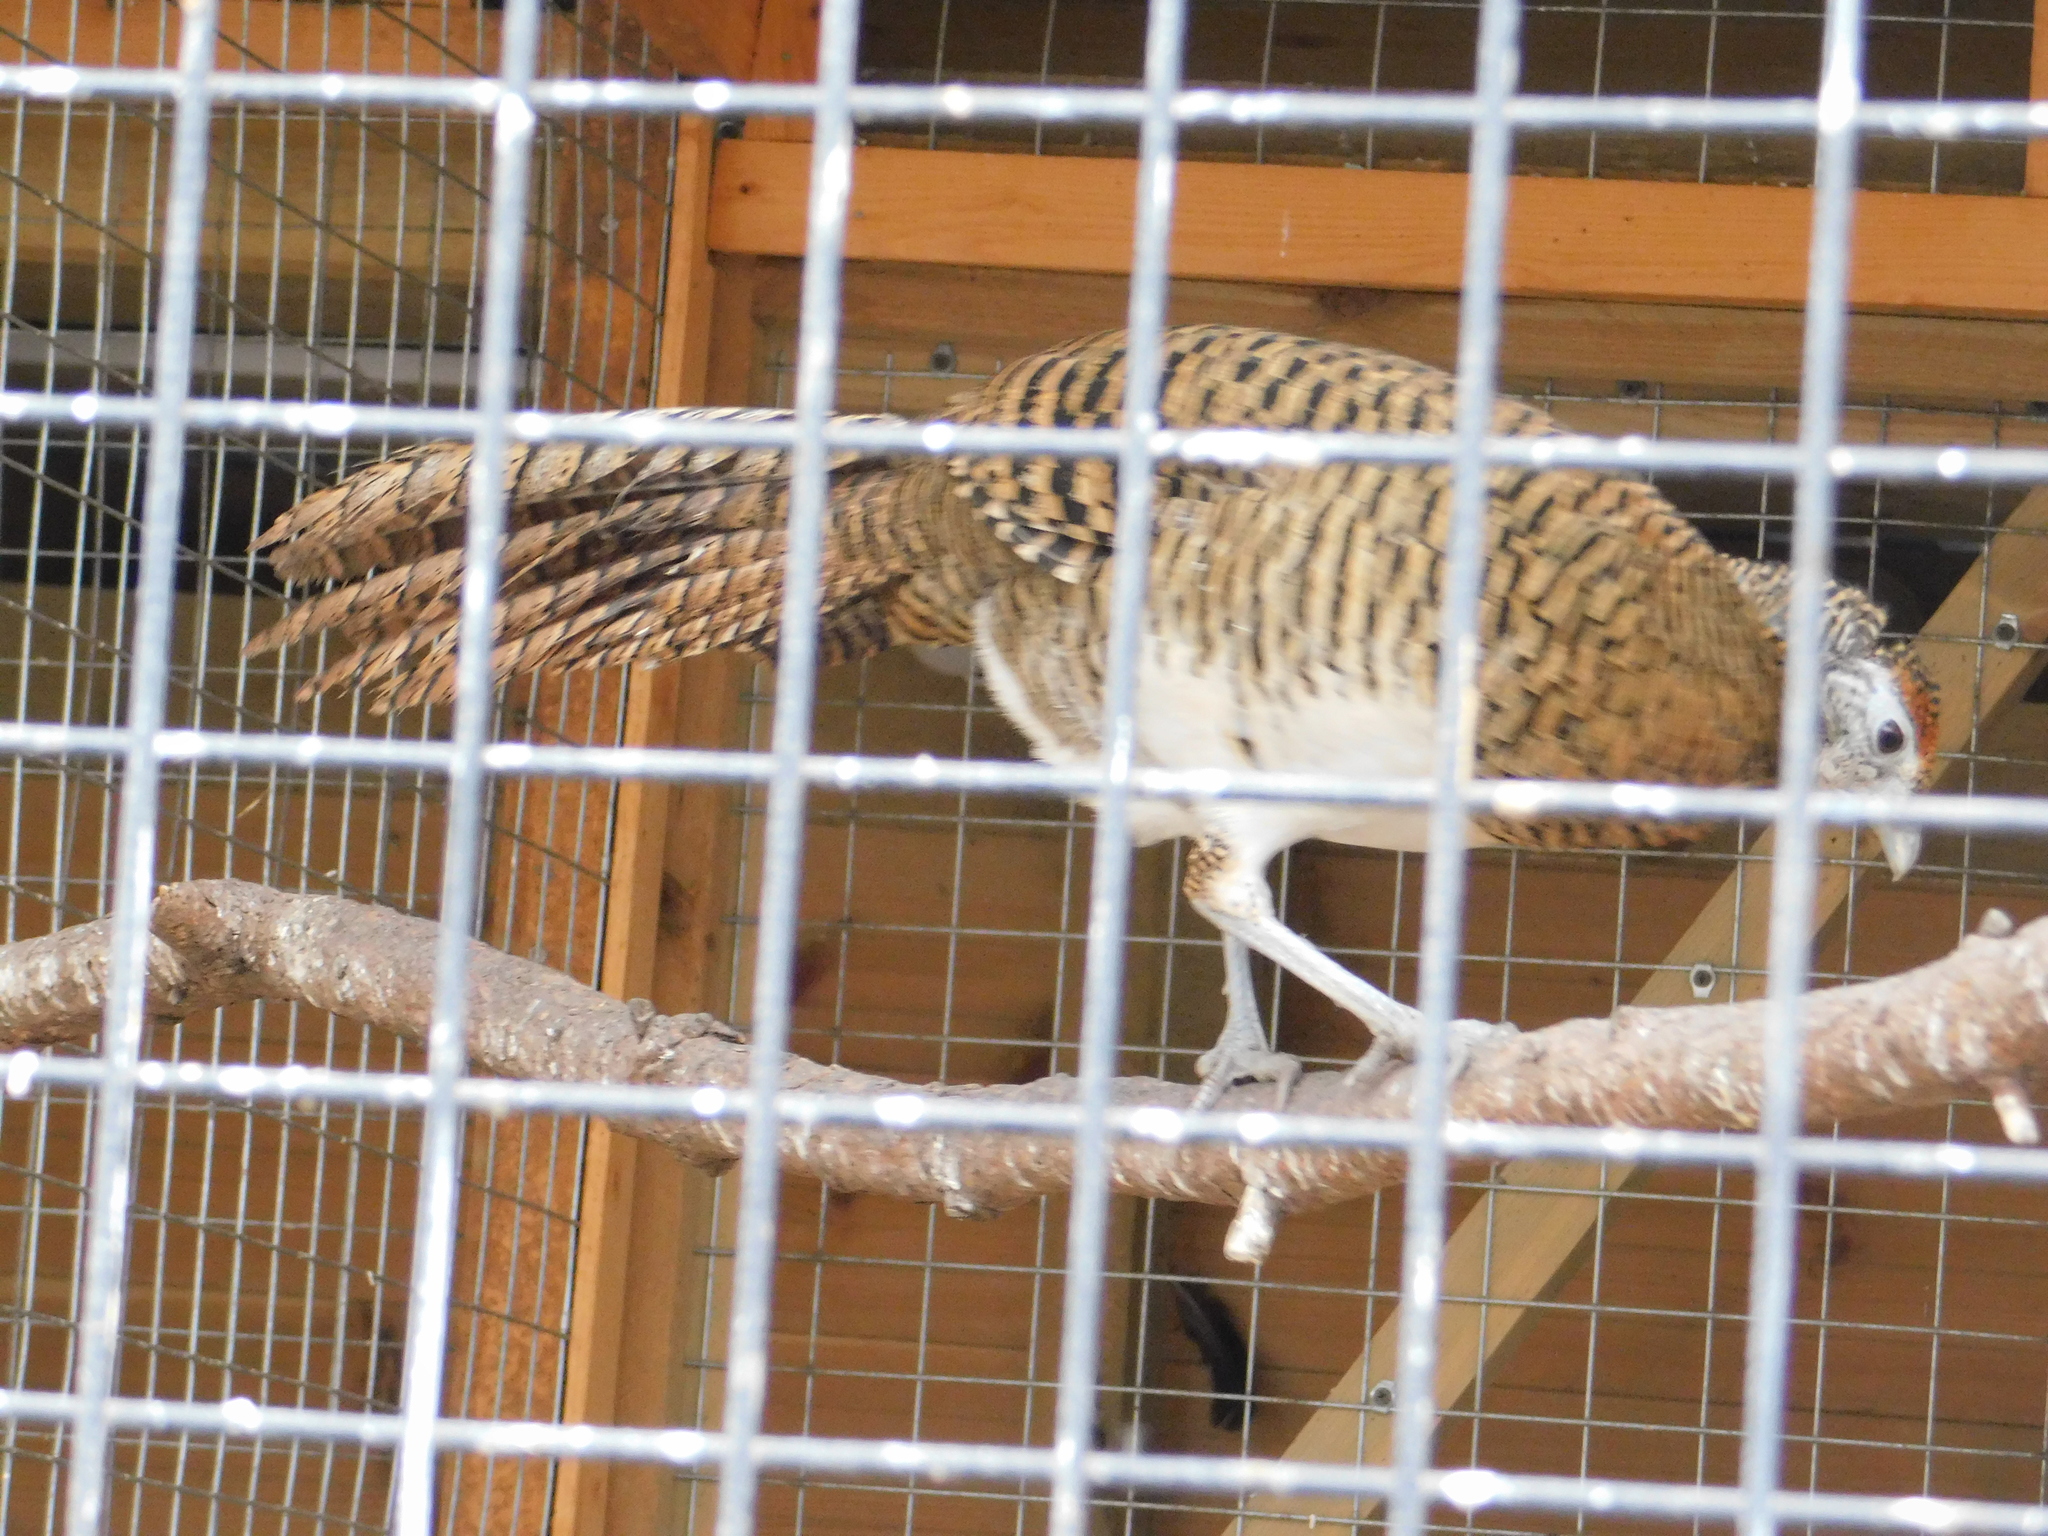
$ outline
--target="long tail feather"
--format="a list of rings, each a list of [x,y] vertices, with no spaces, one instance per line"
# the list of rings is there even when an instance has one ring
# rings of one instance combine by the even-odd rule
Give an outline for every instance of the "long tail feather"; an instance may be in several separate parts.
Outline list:
[[[507,483],[513,513],[501,556],[501,595],[494,621],[494,664],[500,677],[533,670],[674,659],[719,647],[772,648],[779,631],[788,506],[788,455],[771,449],[657,449],[544,445],[512,453]],[[342,584],[302,603],[247,645],[252,655],[332,634],[346,646],[300,693],[359,687],[381,708],[444,700],[450,690],[466,552],[461,541],[469,450],[459,443],[412,449],[314,495],[279,519],[258,541],[282,574],[331,577]],[[937,491],[898,464],[841,453],[834,460],[820,607],[822,652],[829,658],[869,654],[889,643],[886,616],[877,602],[930,553],[922,500]],[[713,419],[768,418],[781,413],[714,411]]]

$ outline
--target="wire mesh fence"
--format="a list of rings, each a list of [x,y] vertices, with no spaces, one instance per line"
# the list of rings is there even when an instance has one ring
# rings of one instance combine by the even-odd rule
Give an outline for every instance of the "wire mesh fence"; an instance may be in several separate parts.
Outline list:
[[[1136,154],[1141,174],[1127,323],[1135,356],[1157,351],[1179,155],[1465,170],[1472,177],[1458,431],[1419,450],[1455,467],[1460,513],[1444,600],[1448,633],[1472,630],[1486,467],[1519,451],[1486,435],[1500,339],[1499,261],[1509,172],[1812,183],[1815,228],[1804,369],[1780,389],[1703,391],[1660,381],[1500,377],[1585,435],[1581,459],[1651,468],[1724,550],[1789,560],[1809,599],[1830,571],[1873,586],[1902,632],[1962,601],[1972,655],[2028,645],[1989,605],[1983,566],[2048,459],[2038,404],[1859,396],[1843,370],[1850,192],[1865,185],[2016,193],[2024,183],[2027,7],[1259,5],[823,7],[817,87],[661,85],[662,62],[622,15],[375,4],[190,4],[190,48],[159,10],[33,3],[6,24],[4,544],[11,657],[9,938],[116,915],[113,1022],[96,1057],[12,1071],[0,1123],[10,1260],[1,1506],[10,1529],[538,1529],[563,1456],[655,1460],[685,1484],[678,1528],[1248,1530],[1333,1520],[1529,1531],[1709,1523],[2034,1530],[2043,1498],[2039,1163],[2014,1157],[1990,1183],[1942,1148],[1997,1139],[1984,1105],[1901,1117],[1874,1134],[1938,1145],[1914,1178],[1834,1166],[1827,1140],[1800,1142],[1791,1000],[1805,983],[1882,974],[1945,950],[1993,905],[2030,917],[2042,902],[2039,703],[1975,692],[1966,746],[1947,756],[1922,875],[1895,890],[1825,830],[1860,808],[1811,794],[1812,744],[1789,735],[1769,858],[1731,823],[1690,854],[1465,855],[1462,819],[1487,791],[1438,753],[1430,858],[1308,846],[1275,869],[1285,910],[1333,954],[1448,1020],[1460,1011],[1532,1024],[1627,1003],[1660,975],[1696,995],[1777,998],[1768,1111],[1757,1137],[1622,1167],[1589,1135],[1576,1158],[1452,1177],[1443,1051],[1424,1052],[1404,1192],[1297,1220],[1258,1273],[1221,1266],[1222,1212],[1108,1195],[1109,1078],[1122,1071],[1187,1077],[1222,976],[1216,945],[1178,895],[1180,854],[1123,837],[1142,778],[1127,749],[1143,572],[1118,573],[1106,761],[1082,775],[1014,768],[1007,786],[1091,792],[1094,818],[974,778],[1024,747],[960,657],[892,657],[820,676],[808,610],[832,444],[932,452],[915,430],[832,425],[833,409],[929,413],[1003,360],[948,346],[908,365],[839,340],[848,156],[856,140]],[[473,436],[487,460],[515,439],[624,431],[577,413],[652,400],[676,113],[807,113],[815,165],[801,307],[765,380],[792,420],[746,430],[795,450],[791,628],[749,700],[728,1012],[753,1026],[755,1091],[703,1112],[744,1115],[748,1152],[694,1253],[707,1281],[688,1416],[651,1430],[560,1425],[582,1146],[575,1119],[461,1120],[457,1034],[421,1052],[330,1017],[269,1005],[145,1027],[136,957],[154,881],[218,873],[390,902],[598,982],[625,690],[618,677],[488,688],[489,583],[468,587],[458,704],[389,717],[293,693],[320,659],[249,663],[238,652],[280,603],[248,536],[303,491],[418,435]],[[915,1081],[1078,1076],[1075,1194],[987,1226],[777,1180],[774,1133],[783,1115],[874,1117],[873,1106],[799,1105],[770,1091],[782,1048]],[[142,1058],[401,1075],[421,1109],[289,1091],[274,1069],[167,1096],[141,1087]],[[1141,536],[1156,461],[1204,449],[1166,433],[1016,433],[980,443],[1119,460],[1121,539]],[[1326,1002],[1261,971],[1261,1004],[1283,1040],[1315,1061],[1354,1055],[1357,1031]],[[1240,1322],[1252,1375],[1236,1392],[1204,1378],[1187,1318],[1206,1293]],[[1555,1289],[1502,1288],[1533,1220],[1577,1232]],[[1724,888],[1748,917],[1716,954],[1677,954],[1684,917]],[[1793,624],[1787,715],[1813,716],[1818,633]],[[1230,450],[1398,458],[1416,445],[1364,436]],[[1275,92],[1272,122],[1234,126],[1205,85]],[[502,491],[479,485],[471,539],[503,524]],[[1970,131],[1932,124],[1954,101],[1991,102]],[[1158,382],[1134,369],[1126,417],[1147,421]],[[444,949],[443,1019],[461,995],[461,950]],[[687,781],[705,761],[673,752],[650,771]],[[1718,72],[1742,54],[1776,60],[1767,78]],[[1285,1138],[1284,1117],[1218,1133]]]
[[[392,1413],[399,1403],[420,1153],[419,1116],[394,1108],[302,1100],[253,1108],[173,1099],[139,1107],[125,1287],[109,1380],[123,1395],[181,1402],[254,1401],[348,1413]],[[190,392],[199,398],[460,408],[473,400],[486,126],[438,108],[266,103],[211,114],[193,296]],[[13,88],[6,98],[0,358],[9,392],[146,400],[157,375],[173,108],[163,101],[77,101]],[[148,434],[81,416],[27,423],[10,413],[0,431],[9,721],[118,728],[132,698]],[[169,585],[152,598],[169,622],[164,724],[236,735],[298,731],[399,742],[436,739],[446,722],[295,699],[304,666],[243,659],[241,646],[281,609],[276,581],[247,551],[255,528],[310,489],[387,451],[391,440],[257,433],[194,439],[178,463]],[[673,134],[640,120],[549,127],[533,189],[536,306],[520,346],[523,403],[564,407],[647,403]],[[339,892],[435,914],[447,798],[435,775],[197,760],[162,776],[152,880],[236,876],[287,889]],[[447,1409],[507,1418],[551,1415],[559,1398],[582,1138],[573,1121],[472,1125],[461,1147]],[[110,1452],[106,1529],[385,1529],[390,1498],[388,1450],[166,1432],[123,1435]],[[60,1388],[77,1368],[88,1150],[95,1133],[90,1094],[58,1092],[8,1104],[5,1119],[7,1390]],[[495,796],[479,933],[595,982],[612,800],[608,786],[509,784]],[[468,82],[495,68],[501,19],[473,9],[250,4],[221,16],[219,67],[252,78],[283,71],[383,69]],[[15,756],[9,760],[6,913],[10,940],[52,931],[107,910],[116,871],[116,762]],[[148,1055],[220,1065],[297,1063],[371,1072],[418,1072],[419,1052],[366,1027],[303,1008],[261,1003],[150,1030]],[[0,19],[0,59],[17,70],[177,65],[169,9],[38,4]],[[501,700],[496,731],[512,740],[614,744],[622,722],[620,690],[529,686]],[[8,1416],[0,1523],[26,1530],[59,1526],[65,1441],[55,1424]],[[493,1473],[468,1462],[446,1468],[443,1497],[471,1529],[546,1507],[546,1468]],[[564,72],[633,75],[654,64],[644,45],[599,21],[556,20],[549,49]]]
[[[1522,90],[1592,98],[1659,96],[1733,100],[1813,94],[1818,84],[1825,10],[1821,2],[1751,5],[1712,0],[1635,4],[1596,2],[1523,6],[1520,77]],[[1480,6],[1475,0],[1202,0],[1189,8],[1184,75],[1187,84],[1233,89],[1311,88],[1389,92],[1469,92]],[[1047,0],[976,6],[923,0],[872,10],[863,18],[862,82],[1135,85],[1141,76],[1146,8],[1136,2],[1079,6]],[[1865,94],[1872,99],[1986,101],[2025,97],[2033,9],[2025,0],[1989,0],[1981,5],[1876,2],[1865,8]],[[1631,132],[1624,125],[1611,131],[1539,130],[1517,137],[1517,173],[1800,185],[1813,173],[1811,139],[1743,131],[1690,135]],[[1216,125],[1190,129],[1179,148],[1186,157],[1423,170],[1463,170],[1466,138],[1456,130],[1331,124],[1314,128]],[[2018,144],[1933,144],[1875,141],[1865,146],[1861,176],[1866,187],[2009,194],[2022,190],[2025,157]],[[919,137],[894,126],[874,133],[874,143],[1030,145],[1036,153],[1129,153],[1136,139],[1127,125],[935,121]]]
[[[1027,1081],[1071,1066],[1090,836],[1087,818],[995,797],[883,795],[813,800],[792,1039],[798,1053],[908,1080]],[[2047,1215],[2036,1189],[1983,1190],[1968,1216],[1952,1205],[1958,1188],[1816,1172],[1800,1180],[1787,1487],[2037,1502],[2041,1460],[2031,1427],[2047,1364],[2024,1322],[2034,1284],[2016,1257]],[[1551,1294],[1509,1303],[1481,1263],[1445,1282],[1447,1308],[1490,1306],[1513,1352],[1481,1358],[1438,1429],[1436,1464],[1569,1477],[1731,1478],[1739,1403],[1749,1188],[1741,1172],[1615,1169],[1581,1261]],[[1292,1220],[1286,1241],[1254,1278],[1219,1262],[1227,1212],[1133,1202],[1112,1211],[1100,1437],[1152,1453],[1296,1456],[1311,1423],[1346,1456],[1385,1433],[1385,1375],[1346,1375],[1399,1303],[1399,1196]],[[924,1440],[937,1414],[990,1423],[976,1437],[1035,1444],[1058,1373],[1042,1341],[1057,1328],[1061,1263],[1057,1214],[986,1230],[871,1200],[817,1200],[794,1190],[781,1224],[769,1422],[781,1432]],[[1672,971],[1679,927],[1726,881],[1750,901],[1767,902],[1768,862],[1738,856],[1732,831],[1700,848],[1605,854],[1476,853],[1463,933],[1461,1011],[1536,1025],[1625,1005],[1657,969]],[[1864,979],[1934,955],[1973,929],[1987,904],[2031,914],[2043,892],[2030,838],[1936,839],[1909,888],[1862,859],[1838,863],[1850,887],[1812,962],[1817,982]],[[2021,499],[2012,488],[1880,482],[1843,489],[1834,569],[1887,596],[1899,632],[1920,631]],[[1216,940],[1184,902],[1170,849],[1136,855],[1118,1072],[1186,1078],[1209,1043],[1207,1008],[1222,984]],[[825,682],[818,701],[818,751],[968,759],[1026,750],[987,692],[940,657],[889,656]],[[1419,859],[1309,844],[1284,854],[1274,873],[1287,917],[1353,969],[1405,991],[1417,959]],[[1796,431],[1797,395],[1764,389],[1710,394],[1642,381],[1504,380],[1578,431],[1766,441]],[[776,1523],[980,1528],[989,1493],[916,1490],[838,1476],[790,1483]],[[923,414],[996,372],[1002,360],[960,348],[908,358],[854,344],[841,360],[841,407]],[[1841,431],[1850,440],[2031,443],[2039,422],[2023,408],[1905,405],[1870,396],[1845,403]],[[1664,489],[1729,553],[1781,556],[1787,518],[1780,481],[1665,476]],[[1538,1168],[1505,1180],[1454,1180],[1451,1209],[1480,1251],[1512,1249],[1527,1213],[1568,1210],[1583,1193]],[[1242,1326],[1253,1364],[1249,1412],[1232,1428],[1211,1419],[1219,1394],[1173,1296],[1188,1280],[1214,1289]],[[2033,702],[1986,713],[1987,736],[1952,758],[1954,779],[2036,793],[2044,769]],[[1314,992],[1262,970],[1262,995],[1277,1037],[1324,1066],[1355,1055],[1355,1026]],[[1112,1501],[1136,1529],[1223,1530],[1240,1501],[1147,1490]],[[1882,1134],[1930,1141],[1998,1139],[1987,1105],[1894,1118]],[[1759,956],[1738,946],[1713,955],[1711,995],[1747,995],[1764,980]],[[1335,1500],[1317,1518],[1347,1520],[1375,1513]],[[1503,1511],[1485,1529],[1550,1529]],[[767,372],[786,390],[789,358],[775,355]],[[1974,1301],[1949,1285],[1969,1272]]]

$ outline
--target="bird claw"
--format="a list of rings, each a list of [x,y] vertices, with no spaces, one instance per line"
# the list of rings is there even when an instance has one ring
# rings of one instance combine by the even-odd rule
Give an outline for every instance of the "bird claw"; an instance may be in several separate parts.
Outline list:
[[[1199,1111],[1212,1108],[1228,1088],[1240,1081],[1262,1081],[1276,1084],[1275,1111],[1282,1109],[1301,1074],[1301,1063],[1294,1056],[1220,1040],[1217,1045],[1198,1059],[1196,1067],[1201,1083],[1190,1108]]]
[[[1375,1034],[1371,1047],[1347,1071],[1343,1080],[1347,1087],[1374,1087],[1399,1066],[1416,1061],[1419,1044],[1417,1036],[1385,1031]],[[1521,1032],[1512,1024],[1466,1019],[1451,1020],[1448,1042],[1446,1082],[1456,1082],[1480,1048]]]

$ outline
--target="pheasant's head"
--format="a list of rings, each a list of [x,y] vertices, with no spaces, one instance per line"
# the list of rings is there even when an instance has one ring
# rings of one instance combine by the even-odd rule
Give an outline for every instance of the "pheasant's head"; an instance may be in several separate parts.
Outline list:
[[[1937,703],[1935,686],[1909,645],[1887,643],[1833,658],[1822,681],[1823,736],[1816,779],[1823,789],[1903,797],[1931,783],[1937,744]],[[1876,828],[1894,878],[1903,877],[1914,865],[1920,853],[1921,833],[1917,828],[1882,826]]]

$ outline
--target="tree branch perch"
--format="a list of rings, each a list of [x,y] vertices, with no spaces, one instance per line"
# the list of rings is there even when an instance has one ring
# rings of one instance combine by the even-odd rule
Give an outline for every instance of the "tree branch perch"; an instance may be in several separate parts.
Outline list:
[[[1817,1126],[1900,1107],[1990,1095],[2009,1133],[2025,1140],[2033,1124],[2022,1083],[2048,1063],[2048,917],[2017,931],[1999,915],[1945,958],[1889,978],[1810,994],[1804,1056],[1808,1123]],[[172,1018],[255,998],[307,1003],[423,1042],[431,1001],[434,923],[338,897],[287,894],[219,879],[163,887],[154,906],[149,1009]],[[1524,1124],[1707,1130],[1752,1128],[1761,1102],[1762,1002],[1623,1011],[1551,1025],[1479,1052],[1450,1094],[1456,1119]],[[662,1016],[591,990],[557,971],[477,944],[472,953],[470,1043],[475,1068],[507,1078],[744,1088],[750,1055],[742,1033],[707,1015]],[[990,1214],[1069,1186],[1072,1149],[1055,1133],[937,1131],[833,1125],[784,1129],[781,1164],[836,1189],[944,1205],[956,1214]],[[1403,1157],[1393,1150],[1120,1142],[1113,1145],[1110,1174],[1119,1193],[1241,1206],[1241,1222],[1358,1197],[1401,1177]],[[105,993],[109,923],[102,920],[0,948],[0,1050],[87,1041],[97,1028]],[[915,1085],[790,1056],[781,1076],[787,1090],[866,1096],[907,1093],[1018,1104],[1071,1103],[1075,1082],[1061,1075],[1022,1085]],[[1408,1115],[1411,1076],[1405,1069],[1369,1089],[1347,1088],[1338,1072],[1305,1074],[1289,1105],[1304,1112],[1398,1120]],[[737,1121],[620,1121],[621,1130],[660,1142],[696,1164],[721,1169],[738,1156],[743,1128]],[[1114,1084],[1114,1104],[1187,1109],[1194,1087],[1136,1076]],[[1271,1089],[1234,1089],[1221,1108],[1265,1108]],[[1232,1256],[1257,1256],[1261,1234],[1252,1230]]]

